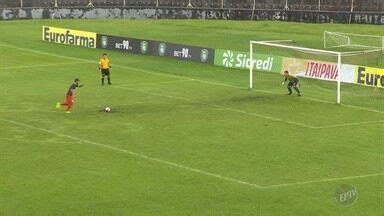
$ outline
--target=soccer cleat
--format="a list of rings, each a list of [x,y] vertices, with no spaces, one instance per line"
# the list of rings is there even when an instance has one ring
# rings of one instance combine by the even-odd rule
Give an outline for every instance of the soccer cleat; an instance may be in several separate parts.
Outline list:
[[[56,106],[57,109],[61,107],[61,103],[59,101],[58,103],[57,101]]]
[[[72,112],[68,111],[65,111],[66,114],[70,114]]]

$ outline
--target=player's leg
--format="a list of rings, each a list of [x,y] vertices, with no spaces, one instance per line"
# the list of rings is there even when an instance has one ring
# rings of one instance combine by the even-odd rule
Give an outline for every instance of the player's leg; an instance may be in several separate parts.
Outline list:
[[[104,85],[104,77],[106,76],[105,71],[106,70],[102,69],[101,78],[101,84]]]
[[[293,85],[293,87],[297,93],[299,97],[300,95],[301,97],[301,93],[298,87],[298,82],[295,82]]]
[[[287,86],[287,88],[289,92],[288,94],[291,95],[292,93],[292,89],[293,83],[291,82],[289,82]]]
[[[67,103],[68,100],[66,95],[66,101],[64,102],[58,102],[56,103],[56,107],[57,109],[61,107],[62,106],[68,106],[68,101]]]
[[[66,100],[67,107],[65,111],[66,113],[70,113],[70,110],[73,105],[74,101],[72,96],[67,96],[67,102]]]
[[[60,108],[62,106],[68,106],[68,103],[66,102],[57,102],[56,107],[56,108]]]
[[[107,70],[107,74],[108,84],[111,85],[112,83],[111,84],[110,72],[111,71]]]

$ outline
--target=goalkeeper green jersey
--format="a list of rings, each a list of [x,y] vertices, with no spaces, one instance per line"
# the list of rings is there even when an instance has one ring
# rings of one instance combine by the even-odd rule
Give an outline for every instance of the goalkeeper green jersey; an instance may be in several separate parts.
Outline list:
[[[298,82],[299,81],[298,78],[294,77],[296,76],[288,75],[285,79],[285,81],[289,80],[291,82]]]

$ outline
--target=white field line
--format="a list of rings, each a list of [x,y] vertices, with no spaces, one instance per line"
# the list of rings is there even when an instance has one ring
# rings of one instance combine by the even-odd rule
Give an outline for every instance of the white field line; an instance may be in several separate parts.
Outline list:
[[[172,84],[177,83],[190,82],[195,80],[193,79],[184,79],[180,80],[165,81],[159,82],[145,82],[137,84],[120,85],[120,86],[125,87],[138,87],[151,85],[164,84]]]
[[[360,122],[346,123],[329,125],[319,126],[315,126],[301,123],[282,119],[269,116],[261,114],[253,113],[238,109],[227,107],[220,105],[203,102],[197,100],[193,100],[193,99],[170,95],[159,93],[151,92],[140,90],[135,89],[127,87],[119,86],[114,86],[112,87],[118,88],[125,89],[136,92],[153,95],[158,96],[171,98],[186,101],[205,105],[222,109],[223,110],[235,112],[243,114],[250,115],[260,118],[276,121],[294,125],[312,129],[324,129],[342,127],[357,126],[369,124],[376,124],[384,122],[384,121],[380,120],[381,121],[372,121]]]
[[[384,173],[373,173],[375,174],[370,174],[354,176],[343,177],[333,178],[328,178],[317,180],[306,181],[290,183],[278,184],[266,186],[263,186],[264,189],[277,188],[281,187],[285,187],[292,186],[309,184],[318,183],[331,182],[336,181],[347,180],[351,180],[361,178],[373,177],[378,176],[383,176],[384,174]]]
[[[56,54],[40,51],[35,50],[31,49],[23,48],[15,46],[0,44],[0,46],[16,49],[21,50],[28,52],[34,53],[42,55],[52,56],[60,58],[68,59],[90,63],[98,64],[98,61],[81,58],[67,56]],[[179,79],[181,79],[184,77],[170,74],[159,73],[143,69],[139,68],[132,67],[113,64],[113,66],[123,68],[123,69],[134,70],[137,72],[139,72],[156,75],[166,77],[171,77]]]
[[[49,140],[33,140],[27,139],[29,140],[22,139],[16,138],[18,139],[10,138],[0,138],[0,141],[9,142],[14,142],[31,143],[55,143],[59,144],[57,143],[64,144],[74,144],[74,142],[67,141]],[[79,143],[78,141],[77,143]]]
[[[34,50],[32,49],[22,48],[15,46],[0,44],[0,46],[16,49],[30,52],[42,55],[53,56],[62,58],[69,59],[91,63],[98,63],[97,61],[80,58],[66,56],[62,55],[54,54],[46,52]],[[180,79],[181,78],[185,77],[187,76],[181,76],[169,74],[165,74],[160,72],[155,72],[144,69],[132,67],[125,66],[114,64],[114,66],[119,67],[124,69],[133,70],[140,72],[156,75],[166,77],[171,77]],[[243,87],[222,83],[204,80],[195,79],[191,77],[186,78],[191,78],[198,82],[210,84],[215,85],[223,86],[240,89],[248,89]],[[341,104],[341,106],[347,107],[352,109],[363,110],[371,112],[379,113],[384,114],[384,111],[377,110],[364,107],[355,106],[351,105]],[[329,104],[336,104],[335,102],[331,102],[319,99],[307,97],[303,97],[303,99]],[[277,95],[278,94],[274,92],[255,89],[251,89],[254,91],[265,93],[273,94]]]
[[[215,177],[215,178],[235,183],[253,187],[254,188],[263,188],[263,186],[231,178],[223,176],[219,174],[209,172],[194,168],[193,168],[172,162],[167,161],[160,159],[148,156],[144,154],[131,151],[95,142],[84,139],[79,138],[61,133],[54,131],[42,128],[36,127],[35,126],[11,120],[0,119],[2,121],[16,125],[21,126],[43,132],[51,134],[59,137],[63,137],[71,140],[80,141],[80,142],[100,147],[107,149],[116,151],[124,153],[138,157],[144,159],[155,162],[182,169],[192,172],[197,173],[208,176]]]
[[[356,106],[344,104],[342,103],[338,105],[336,102],[332,102],[324,100],[313,98],[307,97],[301,97],[301,99],[303,99],[317,102],[322,103],[335,105],[339,106],[343,106],[348,108],[366,111],[377,113],[384,114],[384,111],[363,107]],[[250,89],[248,90],[264,93],[278,95],[282,95],[280,94],[272,91],[256,89],[251,89],[243,87],[231,85],[230,84],[222,83],[211,81],[195,79],[195,81],[199,82],[204,83],[215,85],[228,87],[232,88],[243,89],[243,90]]]
[[[377,121],[370,121],[360,122],[350,123],[336,124],[332,125],[318,126],[317,129],[327,129],[331,128],[344,127],[357,126],[371,124],[380,124],[378,123],[384,124],[384,120],[379,120]]]
[[[72,57],[56,54],[41,51],[25,48],[23,48],[15,46],[3,44],[0,44],[0,46],[5,47],[11,48],[24,51],[41,55],[51,56],[60,58],[74,60],[86,62],[93,63],[97,61],[95,61],[85,59]]]
[[[24,66],[12,66],[8,67],[0,68],[0,70],[15,69],[31,68],[46,67],[61,65],[71,65],[78,64],[82,64],[85,62],[79,61],[78,62],[64,63],[47,64],[34,65]]]
[[[0,110],[0,113],[5,113],[3,114],[8,113],[32,113],[30,112],[39,113],[57,113],[57,111],[46,111],[30,110],[22,110],[12,111],[4,110]]]
[[[88,140],[79,138],[54,131],[42,128],[37,127],[24,123],[11,120],[4,119],[0,119],[2,121],[12,124],[51,134],[56,136],[65,138],[79,142],[88,144],[111,150],[127,154],[151,161],[177,168],[196,173],[235,183],[259,189],[266,189],[286,187],[300,185],[318,183],[338,181],[345,180],[350,180],[359,178],[363,178],[379,176],[384,175],[384,173],[379,173],[353,176],[333,178],[329,178],[317,180],[306,181],[290,183],[279,184],[271,185],[264,186],[243,181],[223,176],[219,174],[213,173],[190,167],[156,158],[148,156],[144,154],[134,152],[127,150]]]
[[[384,114],[384,111],[380,111],[380,110],[373,109],[362,107],[350,105],[345,104],[341,104],[342,106],[354,109],[357,109],[366,111],[373,112],[377,113]]]
[[[220,105],[208,103],[196,100],[181,97],[158,93],[139,90],[131,88],[118,86],[114,86],[112,87],[117,88],[126,89],[132,91],[151,95],[164,97],[185,101],[200,104],[209,106],[221,109],[227,111],[228,111],[249,115],[254,116],[260,118],[276,121],[294,125],[312,129],[316,129],[316,127],[309,125],[305,124],[282,119],[260,114],[247,112],[245,111],[233,108],[227,107]]]

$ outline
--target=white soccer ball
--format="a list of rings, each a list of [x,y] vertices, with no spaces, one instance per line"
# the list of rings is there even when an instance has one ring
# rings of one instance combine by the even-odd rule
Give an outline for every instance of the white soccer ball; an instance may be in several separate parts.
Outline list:
[[[105,107],[104,111],[105,109],[105,112],[110,112],[111,110],[111,108],[109,107]]]

